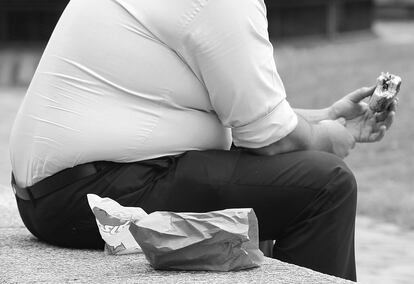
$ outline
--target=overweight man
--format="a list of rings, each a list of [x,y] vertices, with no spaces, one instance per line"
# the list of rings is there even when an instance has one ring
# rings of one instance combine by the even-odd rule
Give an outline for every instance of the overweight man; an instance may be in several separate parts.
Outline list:
[[[71,0],[61,17],[45,50],[18,114],[11,134],[10,149],[13,175],[12,180],[21,217],[29,231],[40,240],[59,246],[78,248],[103,248],[103,243],[86,198],[88,193],[112,198],[124,206],[138,206],[149,212],[161,210],[184,212],[203,212],[228,208],[252,207],[258,217],[260,240],[276,240],[272,255],[277,259],[355,281],[354,235],[357,188],[354,176],[342,160],[358,142],[372,142],[380,140],[392,122],[395,111],[395,104],[386,112],[373,114],[362,100],[372,94],[373,88],[361,88],[324,109],[318,110],[295,109],[290,106],[281,79],[276,70],[272,47],[268,37],[265,3],[261,0]]]

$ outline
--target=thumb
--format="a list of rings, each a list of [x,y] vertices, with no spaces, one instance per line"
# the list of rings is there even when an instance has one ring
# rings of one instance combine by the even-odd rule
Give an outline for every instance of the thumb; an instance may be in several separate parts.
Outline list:
[[[339,118],[335,121],[337,122],[344,126],[346,125],[346,119],[342,117]]]
[[[347,95],[352,102],[357,103],[358,103],[365,98],[372,95],[376,87],[374,84],[373,86],[369,87],[364,87],[356,90]]]

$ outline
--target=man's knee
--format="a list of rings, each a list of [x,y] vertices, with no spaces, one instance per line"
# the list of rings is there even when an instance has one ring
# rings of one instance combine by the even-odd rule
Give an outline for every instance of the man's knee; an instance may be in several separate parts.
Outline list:
[[[331,154],[324,158],[329,159],[324,170],[328,173],[329,180],[325,187],[325,189],[330,197],[330,202],[334,204],[339,207],[343,207],[342,210],[346,210],[354,214],[356,209],[357,195],[357,183],[355,177],[353,173],[341,158]]]
[[[323,186],[322,190],[326,190],[334,201],[342,201],[346,200],[352,203],[356,203],[357,185],[355,177],[353,173],[341,158],[329,153],[323,152],[312,152],[308,154],[313,166],[312,170],[312,174],[320,178],[320,182],[322,182]]]

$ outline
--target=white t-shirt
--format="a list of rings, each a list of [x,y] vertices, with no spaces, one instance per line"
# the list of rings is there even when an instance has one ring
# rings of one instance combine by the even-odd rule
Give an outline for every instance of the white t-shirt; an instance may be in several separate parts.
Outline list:
[[[45,50],[18,114],[11,134],[10,145],[12,167],[18,186],[29,186],[42,179],[66,168],[93,161],[131,162],[181,153],[189,150],[228,149],[233,141],[237,146],[255,148],[266,146],[286,136],[296,127],[297,118],[287,101],[284,88],[275,66],[272,46],[268,38],[266,11],[264,0],[72,0],[61,17]]]

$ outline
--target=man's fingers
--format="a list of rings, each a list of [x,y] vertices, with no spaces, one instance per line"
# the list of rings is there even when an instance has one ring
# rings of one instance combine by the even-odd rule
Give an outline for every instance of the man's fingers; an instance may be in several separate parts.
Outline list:
[[[387,116],[388,118],[389,112],[387,111],[382,111],[384,112],[376,113],[374,114],[376,122],[381,122],[385,120],[386,120]]]
[[[385,111],[380,113],[375,114],[375,120],[376,122],[382,124],[380,125],[385,125],[388,130],[391,126],[394,120],[395,116],[395,111],[387,112],[389,111]]]
[[[364,99],[364,98],[368,97],[372,95],[376,87],[375,84],[374,86],[368,87],[364,87],[356,90],[347,95],[350,100],[355,103],[357,103]]]
[[[386,129],[389,129],[394,121],[395,116],[395,112],[393,111],[391,112],[390,112],[388,116],[384,122],[384,123],[386,127]]]
[[[391,113],[395,113],[392,115],[395,115],[396,110],[398,103],[398,98],[394,99],[392,103],[391,103],[387,109],[381,112],[377,113],[374,114],[377,122],[385,121]]]
[[[395,98],[388,108],[387,111],[392,112],[390,111],[394,111],[395,112],[398,105],[398,98]]]
[[[361,113],[365,113],[365,112],[369,111],[373,112],[369,109],[369,105],[365,102],[360,102],[359,105],[362,111],[361,112]]]
[[[342,117],[339,118],[335,121],[337,122],[344,126],[346,125],[346,119]]]
[[[371,134],[368,138],[368,142],[376,142],[381,140],[385,135],[386,129],[385,125],[384,125],[380,127],[379,131]]]

